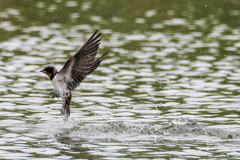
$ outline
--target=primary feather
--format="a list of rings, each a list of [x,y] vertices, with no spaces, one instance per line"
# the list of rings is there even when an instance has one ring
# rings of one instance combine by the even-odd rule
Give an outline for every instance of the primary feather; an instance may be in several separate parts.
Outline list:
[[[96,36],[98,29],[81,48],[77,51],[75,55],[66,62],[64,66],[60,71],[59,74],[65,76],[67,84],[69,90],[74,90],[86,77],[88,75],[94,71],[99,65],[103,57],[101,57],[95,61],[94,60],[97,54],[100,42],[101,39],[97,40],[101,33],[97,35]],[[103,54],[106,55],[106,54],[107,53]]]

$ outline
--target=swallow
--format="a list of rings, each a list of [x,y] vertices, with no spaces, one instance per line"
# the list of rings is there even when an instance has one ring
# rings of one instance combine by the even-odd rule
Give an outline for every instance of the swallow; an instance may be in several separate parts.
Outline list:
[[[62,107],[61,114],[68,116],[66,117],[70,116],[70,104],[72,96],[71,91],[78,87],[82,81],[98,67],[102,61],[104,57],[108,52],[104,53],[101,57],[95,60],[98,50],[101,39],[98,39],[99,37],[102,33],[96,35],[98,31],[98,29],[88,40],[75,54],[75,55],[68,60],[60,71],[58,72],[56,68],[52,66],[48,66],[41,70],[40,72],[42,72],[46,74],[50,79],[54,87],[57,91],[57,93],[53,92],[48,93],[52,95],[53,95],[52,99],[56,97],[61,97],[63,101]]]

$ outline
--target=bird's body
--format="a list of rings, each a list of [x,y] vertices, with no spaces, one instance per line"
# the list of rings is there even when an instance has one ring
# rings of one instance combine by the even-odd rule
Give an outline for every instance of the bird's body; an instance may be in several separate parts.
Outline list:
[[[75,89],[82,81],[88,75],[94,71],[100,64],[107,52],[95,61],[94,60],[98,50],[99,46],[100,38],[98,41],[97,39],[101,34],[101,33],[96,36],[97,30],[89,39],[77,52],[74,56],[67,61],[62,69],[58,72],[56,68],[52,66],[45,67],[41,72],[42,72],[49,76],[50,79],[54,87],[58,92],[58,93],[51,92],[50,94],[54,94],[53,98],[56,97],[60,96],[63,100],[61,114],[65,114],[70,117],[70,107],[71,97],[72,99],[71,91]]]
[[[57,73],[51,81],[54,87],[58,92],[58,95],[62,98],[63,98],[63,94],[67,91],[65,90],[68,90],[67,85],[62,76]]]

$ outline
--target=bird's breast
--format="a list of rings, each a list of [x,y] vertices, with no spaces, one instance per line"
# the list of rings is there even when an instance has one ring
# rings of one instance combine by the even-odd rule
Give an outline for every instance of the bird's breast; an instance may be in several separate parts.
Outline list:
[[[62,98],[64,93],[68,92],[67,91],[66,83],[62,77],[57,74],[56,74],[52,80],[53,81],[51,81],[53,85],[58,92],[59,96]]]

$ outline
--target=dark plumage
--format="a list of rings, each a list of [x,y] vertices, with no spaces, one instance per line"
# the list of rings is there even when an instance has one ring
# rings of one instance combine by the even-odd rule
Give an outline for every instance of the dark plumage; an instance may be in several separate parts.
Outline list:
[[[70,103],[72,95],[71,96],[71,91],[75,89],[82,82],[86,76],[90,74],[99,66],[107,52],[101,56],[101,57],[94,61],[96,55],[99,47],[100,41],[102,39],[98,39],[98,38],[101,34],[101,33],[97,35],[95,34],[99,31],[97,30],[82,47],[78,50],[74,56],[67,61],[62,69],[61,69],[58,73],[56,68],[52,66],[45,67],[41,72],[42,72],[49,76],[50,79],[55,88],[57,89],[58,93],[51,92],[50,94],[53,94],[53,98],[59,96],[63,99],[63,103],[61,113],[63,114],[67,114],[67,116],[70,116]]]

